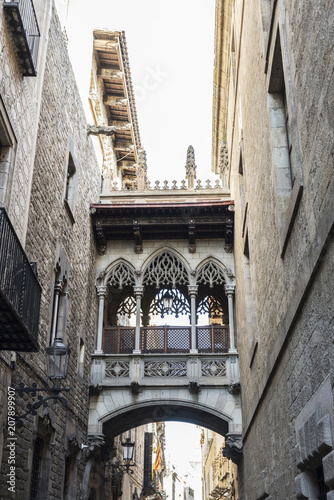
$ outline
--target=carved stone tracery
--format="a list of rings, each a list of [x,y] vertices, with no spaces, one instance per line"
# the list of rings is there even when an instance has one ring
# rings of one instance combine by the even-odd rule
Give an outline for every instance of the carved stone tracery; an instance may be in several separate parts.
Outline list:
[[[117,311],[117,316],[127,316],[129,319],[131,316],[136,314],[136,301],[133,296],[127,296],[119,305]]]
[[[204,285],[208,284],[211,289],[215,285],[220,285],[225,284],[225,278],[223,273],[220,267],[213,261],[209,261],[201,268],[198,274],[196,284],[203,283]]]
[[[190,315],[190,306],[188,301],[184,295],[177,289],[170,289],[172,290],[165,289],[161,289],[150,304],[149,314],[158,315],[162,318],[166,315],[174,315],[177,319],[181,315]],[[172,297],[173,300],[172,307],[170,310],[165,309],[163,301],[164,297],[167,293]]]
[[[153,362],[149,361],[144,363],[144,376],[149,377],[182,377],[187,375],[187,361],[171,362],[173,361]]]
[[[167,251],[165,251],[159,255],[150,263],[145,272],[143,282],[144,285],[154,285],[158,289],[164,285],[171,285],[174,289],[177,285],[188,284],[189,282],[187,271],[182,262],[175,256]]]
[[[128,377],[129,375],[129,362],[115,361],[113,362],[106,362],[105,375],[106,377],[111,378]]]
[[[116,288],[121,290],[125,286],[135,286],[135,280],[133,272],[127,265],[121,262],[111,270],[108,280],[108,284]]]
[[[223,308],[221,304],[218,299],[211,295],[212,296],[207,296],[202,299],[199,304],[197,310],[197,314],[208,314],[208,317],[211,318],[215,316],[222,316],[223,314]]]

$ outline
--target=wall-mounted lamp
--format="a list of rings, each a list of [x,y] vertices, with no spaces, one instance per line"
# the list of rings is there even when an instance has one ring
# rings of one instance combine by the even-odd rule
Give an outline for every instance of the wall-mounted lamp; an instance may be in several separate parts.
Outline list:
[[[36,383],[33,383],[31,387],[25,386],[22,382],[16,389],[18,394],[21,398],[24,393],[30,393],[33,398],[36,397],[36,393],[45,391],[54,393],[51,396],[44,398],[40,395],[37,397],[38,401],[27,404],[27,411],[23,414],[15,417],[17,423],[17,427],[23,427],[23,419],[29,414],[36,415],[37,411],[36,410],[42,406],[47,407],[50,401],[55,403],[59,403],[66,408],[67,404],[67,400],[63,396],[59,396],[60,392],[64,391],[68,392],[70,387],[61,388],[60,386],[61,380],[66,378],[67,374],[69,353],[69,347],[63,344],[62,339],[56,338],[51,346],[45,349],[46,359],[47,380],[51,380],[52,387],[42,388],[38,388]]]
[[[131,463],[135,444],[133,441],[132,443],[130,438],[127,438],[126,441],[121,443],[123,448],[123,459],[124,463],[122,464],[118,461],[112,464],[111,465],[111,470],[110,479],[117,479],[121,481],[124,473],[124,471],[129,474],[133,474],[135,470],[131,469],[137,464]]]

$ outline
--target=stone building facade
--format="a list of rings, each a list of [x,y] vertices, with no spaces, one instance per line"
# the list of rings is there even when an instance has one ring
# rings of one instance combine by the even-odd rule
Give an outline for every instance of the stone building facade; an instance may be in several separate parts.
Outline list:
[[[37,76],[24,77],[22,59],[27,53],[16,53],[15,46],[18,36],[15,28],[16,10],[11,19],[2,1],[0,8],[2,46],[1,55],[1,133],[2,203],[11,221],[29,262],[36,263],[41,293],[37,352],[25,352],[22,348],[11,356],[8,350],[1,351],[2,417],[1,429],[3,446],[1,470],[1,499],[81,498],[84,494],[85,472],[90,457],[96,450],[93,442],[87,450],[87,427],[90,362],[89,356],[94,347],[96,304],[94,289],[95,273],[95,245],[89,217],[89,201],[98,199],[100,188],[100,174],[91,139],[87,134],[86,120],[70,63],[65,42],[54,5],[43,0],[34,2],[40,37],[39,51],[33,70],[37,70]],[[70,349],[67,381],[70,391],[66,393],[67,407],[52,402],[37,409],[36,414],[27,413],[21,429],[16,421],[15,461],[13,466],[11,450],[8,446],[10,434],[6,419],[7,389],[10,384],[17,389],[20,383],[31,387],[34,383],[40,388],[47,389],[45,358],[45,348],[52,344],[55,337],[61,338]],[[31,393],[20,394],[16,389],[15,399],[17,416],[25,414],[29,405],[37,401]],[[14,489],[9,489],[8,478],[14,482]],[[45,397],[53,395],[47,391],[42,393]],[[19,9],[19,14],[24,20],[24,12]],[[29,314],[39,314],[34,309]]]
[[[214,82],[213,170],[228,176],[236,208],[234,248],[236,280],[236,332],[240,363],[243,422],[243,460],[240,469],[241,482],[239,491],[241,499],[334,498],[333,327],[333,181],[333,14],[333,2],[310,2],[218,0],[216,6],[216,51]]]

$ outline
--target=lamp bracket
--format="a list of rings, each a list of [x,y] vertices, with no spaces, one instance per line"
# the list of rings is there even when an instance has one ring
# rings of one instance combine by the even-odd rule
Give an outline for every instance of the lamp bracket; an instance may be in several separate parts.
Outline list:
[[[25,384],[21,382],[16,389],[19,396],[22,397],[24,393],[30,393],[33,398],[37,397],[38,400],[33,403],[28,403],[26,407],[27,407],[27,411],[21,415],[15,415],[16,426],[19,428],[23,427],[23,420],[28,414],[37,415],[37,411],[41,406],[48,407],[50,402],[57,403],[61,404],[63,407],[67,407],[67,399],[64,397],[59,395],[59,392],[67,392],[71,389],[68,387],[62,388],[57,386],[44,388],[39,388],[36,383],[33,383],[31,387],[23,385]],[[46,392],[53,392],[53,396],[45,397],[44,399],[42,395],[37,396],[37,392]]]

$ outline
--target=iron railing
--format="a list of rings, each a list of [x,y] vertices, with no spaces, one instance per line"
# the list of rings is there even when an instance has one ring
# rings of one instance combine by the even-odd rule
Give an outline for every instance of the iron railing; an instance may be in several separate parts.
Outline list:
[[[12,225],[8,217],[4,208],[0,208],[0,339],[1,347],[13,350],[37,350],[38,346],[38,333],[39,317],[41,297],[41,287]],[[27,349],[23,348],[27,341]]]
[[[151,327],[142,327],[140,330],[141,335],[140,341],[141,351],[143,354],[176,353],[182,354],[190,352],[191,346],[191,327],[159,326],[153,326]],[[224,353],[228,352],[229,346],[229,326],[213,325],[208,326],[201,326],[196,328],[196,346],[199,353]],[[130,354],[134,350],[135,342],[135,327],[111,327],[109,328],[104,328],[103,343],[103,350],[105,354]]]
[[[4,4],[4,8],[9,18],[9,23],[12,29],[13,36],[24,71],[24,76],[36,76],[37,59],[39,47],[40,33],[34,6],[33,0],[6,0]]]

